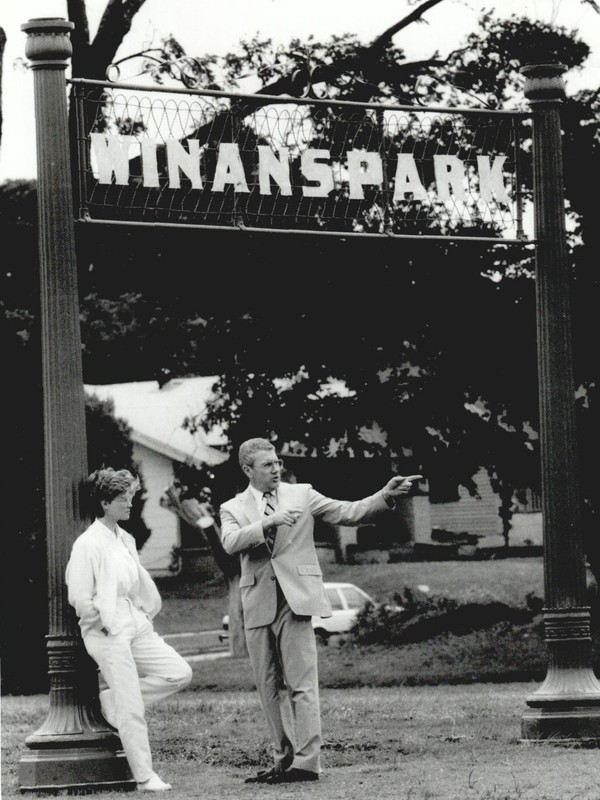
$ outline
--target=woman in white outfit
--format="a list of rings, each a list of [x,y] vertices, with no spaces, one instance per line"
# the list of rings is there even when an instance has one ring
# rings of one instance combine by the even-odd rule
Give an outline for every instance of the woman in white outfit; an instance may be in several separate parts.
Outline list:
[[[93,472],[89,479],[90,494],[97,511],[97,519],[75,540],[66,572],[69,602],[76,610],[85,647],[98,666],[107,688],[100,692],[100,701],[104,717],[118,732],[138,789],[144,791],[163,791],[172,788],[153,771],[144,707],[174,693],[189,684],[192,674],[189,664],[155,632],[151,621],[161,608],[160,595],[151,577],[140,563],[134,539],[117,524],[129,518],[133,496],[140,487],[139,480],[128,471],[108,468]]]

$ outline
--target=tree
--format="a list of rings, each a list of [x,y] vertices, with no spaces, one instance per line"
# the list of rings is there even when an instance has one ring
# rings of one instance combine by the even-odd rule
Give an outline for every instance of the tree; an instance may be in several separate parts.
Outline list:
[[[337,275],[323,275],[322,265],[334,257],[326,243],[291,255],[286,264],[291,270],[300,267],[309,289],[303,297],[301,286],[279,312],[279,296],[263,288],[269,272],[268,255],[252,262],[261,275],[261,294],[273,306],[266,320],[251,308],[236,320],[234,308],[217,333],[226,348],[225,367],[217,388],[217,398],[199,425],[227,424],[231,439],[241,440],[259,429],[291,452],[369,454],[388,449],[397,456],[408,450],[416,462],[408,467],[431,476],[449,471],[458,481],[472,487],[472,474],[484,463],[503,499],[501,512],[506,521],[514,490],[536,485],[539,479],[536,459],[537,393],[531,253],[503,246],[494,251],[464,250],[460,271],[450,273],[446,265],[459,262],[457,244],[443,243],[436,247],[403,245],[406,266],[402,276],[391,272],[391,245],[368,242],[369,276],[380,289],[375,309],[366,308],[360,278],[344,274],[342,286]],[[421,99],[451,105],[480,98],[495,108],[513,102],[523,82],[517,70],[525,54],[551,53],[574,68],[590,53],[587,45],[559,29],[522,19],[494,20],[489,14],[482,17],[482,26],[442,69],[434,63],[438,76],[421,85]],[[405,86],[368,83],[368,99],[401,99]],[[365,98],[365,74],[329,89],[330,95],[347,96],[355,92]],[[326,390],[333,376],[350,390],[344,397]],[[292,329],[294,341],[278,346],[278,332]],[[365,442],[365,434],[375,423],[383,435]],[[244,283],[239,288],[247,308],[252,288]],[[353,243],[354,259],[360,261],[363,246]],[[398,316],[403,321],[401,338],[395,331]],[[261,62],[266,60],[264,43],[259,45]],[[510,313],[511,329],[506,331],[506,313]],[[344,330],[343,338],[330,335],[335,330]],[[525,156],[529,135],[523,130]],[[316,284],[320,297],[310,297]]]
[[[76,25],[71,35],[73,54],[71,61],[73,76],[95,80],[105,80],[106,70],[115,58],[124,38],[130,30],[135,16],[144,4],[146,0],[108,0],[100,21],[93,41],[90,37],[88,20],[85,0],[67,0],[68,19]]]
[[[353,244],[353,256],[374,265],[370,274],[381,291],[376,308],[364,308],[362,282],[321,269],[339,258],[339,243],[303,242],[286,256],[288,268],[317,281],[322,296],[315,301],[312,292],[296,286],[294,298],[264,321],[259,312],[261,301],[281,304],[281,293],[271,289],[254,292],[253,276],[236,275],[241,301],[218,309],[218,298],[227,292],[231,274],[203,275],[206,301],[200,308],[194,337],[178,325],[186,345],[177,349],[180,363],[162,369],[221,374],[218,399],[203,423],[226,422],[232,439],[260,430],[271,431],[291,452],[410,453],[408,468],[454,479],[473,489],[472,474],[484,462],[502,498],[504,520],[514,491],[539,480],[536,463],[537,393],[531,253],[507,247],[488,252],[462,245],[462,254],[453,244],[402,246],[405,266],[399,275],[394,265],[395,255],[389,243]],[[344,99],[405,101],[416,79],[420,102],[504,106],[520,96],[519,63],[551,53],[572,68],[581,63],[590,49],[564,30],[514,17],[505,22],[484,14],[481,28],[442,65],[435,56],[415,65],[404,63],[403,51],[389,44],[392,35],[433,5],[426,3],[366,48],[348,34],[325,43],[292,41],[286,52],[275,52],[269,40],[245,42],[243,58],[231,53],[222,64],[223,82],[217,85],[217,68],[211,57],[196,58],[197,78],[221,88],[236,87],[242,75],[255,68],[264,85],[258,91],[271,94],[300,89],[306,77],[307,52],[313,80],[330,79],[329,95]],[[276,274],[281,254],[267,251],[259,238],[227,249],[226,261],[251,263],[267,280]],[[153,315],[164,332],[187,305],[181,291],[172,305],[162,302],[161,314]],[[588,120],[597,119],[597,95],[574,98],[577,109],[589,108]],[[184,51],[170,38],[163,54],[172,63],[181,59]],[[332,377],[344,382],[350,391],[340,398],[327,389]],[[524,169],[528,178],[528,131],[523,129]],[[293,343],[276,344],[285,330],[294,330]],[[462,259],[459,275],[446,267]],[[383,440],[369,433],[373,423],[382,432]],[[402,341],[398,341],[397,316],[402,318]],[[344,337],[331,337],[331,330],[344,330]],[[192,339],[198,356],[189,352]],[[184,280],[182,269],[173,282]],[[575,118],[569,128],[577,135]]]
[[[143,520],[142,515],[145,499],[143,477],[134,458],[131,436],[132,429],[125,421],[115,416],[114,402],[110,400],[100,400],[96,395],[86,396],[86,420],[88,469],[90,473],[98,469],[109,467],[120,469],[130,469],[140,480],[140,489],[133,498],[130,516],[126,526],[129,533],[135,537],[137,549],[141,550],[151,533]]]
[[[2,691],[6,693],[25,693],[45,691],[47,687],[47,658],[45,649],[48,615],[45,539],[43,438],[39,341],[32,319],[26,315],[8,314],[3,304],[1,320],[6,373],[13,376],[5,393],[4,415],[11,428],[10,440],[19,444],[12,451],[10,466],[4,478],[5,497],[10,499],[5,508],[6,533],[2,541],[2,604],[6,609],[20,597],[19,614],[8,615],[3,624],[1,644],[2,654]],[[137,471],[132,458],[132,445],[126,425],[115,419],[109,405],[92,398],[86,403],[86,423],[89,448],[89,471],[104,465],[115,465]],[[140,492],[135,498],[130,529],[140,548],[149,533],[140,516],[143,500]],[[13,333],[16,327],[23,336],[18,337]]]
[[[237,88],[242,76],[254,69],[261,83],[257,94],[293,94],[322,80],[329,84],[328,95],[343,99],[403,101],[412,96],[416,84],[421,101],[454,103],[476,99],[496,107],[511,101],[521,84],[516,68],[525,59],[535,60],[550,53],[571,68],[581,63],[589,51],[584,43],[548,25],[514,17],[507,21],[496,20],[490,12],[481,17],[481,32],[474,32],[465,44],[442,62],[436,53],[415,63],[407,61],[402,50],[391,43],[393,36],[426,18],[426,13],[442,0],[426,0],[366,46],[350,35],[334,37],[328,42],[293,40],[285,51],[275,51],[270,41],[257,38],[243,44],[244,56],[229,54],[219,68],[214,57],[189,58],[171,36],[164,41],[161,55],[165,62],[157,67],[155,61],[147,60],[146,67],[160,81],[172,75],[175,62],[181,65],[181,77],[186,85],[205,85],[215,88]],[[454,432],[448,426],[449,413],[426,402],[424,408],[440,422],[437,435],[414,444],[425,454],[420,468],[436,472],[436,460],[448,465],[447,450],[455,450],[454,462],[458,479],[470,486],[469,474],[483,457],[468,451],[468,441],[485,442],[498,449],[499,443],[518,440],[525,449],[523,456],[526,463],[528,448],[537,446],[526,431],[536,424],[537,400],[535,381],[526,380],[526,401],[522,396],[507,398],[503,387],[488,385],[485,393],[476,387],[485,382],[466,375],[468,383],[466,394],[457,397],[453,407],[458,414]],[[94,43],[90,43],[82,2],[70,4],[70,16],[83,33],[76,43],[77,56],[73,61],[75,73],[97,77],[99,64],[114,56],[119,37],[127,29],[142,3],[126,3],[122,9],[109,2]],[[531,291],[526,289],[529,264],[515,253],[506,252],[500,270],[490,267],[495,257],[478,254],[473,272],[482,284],[481,271],[489,277],[501,276],[504,288],[509,280],[519,287],[516,292],[509,290],[508,295],[521,295],[508,303],[531,302]],[[321,369],[312,362],[308,379],[296,380],[296,376],[309,369],[302,359],[292,358],[279,377],[294,381],[293,391],[285,392],[286,404],[295,392],[301,404],[307,392],[319,391],[323,381],[329,378],[333,358]],[[428,362],[417,365],[405,355],[399,354],[404,363],[386,391],[397,394],[397,383],[404,380],[403,372],[420,369],[432,391],[449,388],[450,368],[439,369],[439,351],[433,346]],[[362,399],[342,402],[329,396],[318,401],[317,419],[327,422],[332,407],[341,406],[363,414],[369,399],[376,401],[379,387],[368,382],[367,376],[361,376],[356,389]],[[335,438],[347,452],[359,451],[362,446],[355,433],[369,422],[358,418]],[[465,400],[472,407],[481,397],[488,406],[485,428],[488,434],[491,426],[499,433],[493,446],[489,435],[481,436],[482,417],[462,410]],[[222,341],[223,328],[200,315],[200,329],[195,330],[209,347],[215,335]],[[504,472],[504,479],[499,479],[497,466],[490,465],[491,473],[507,502],[515,487]],[[177,364],[162,366],[158,376],[161,381],[185,369],[185,357]],[[224,404],[244,398],[234,390],[229,394],[225,375],[220,384]],[[404,428],[412,412],[410,404],[404,403],[402,409],[391,406]],[[244,384],[256,392],[257,366],[252,360]],[[425,331],[417,329],[411,342],[418,342],[429,335],[432,323],[428,320]],[[465,291],[476,301],[487,291],[476,289],[472,280]],[[382,282],[392,290],[405,292],[407,287],[382,276]],[[393,427],[384,429],[390,438],[387,446],[407,448],[398,439],[394,444]],[[520,376],[531,373],[531,347],[526,354],[528,367],[520,370]],[[149,319],[137,329],[152,331],[153,321]],[[182,325],[182,338],[189,342],[195,339]],[[383,372],[390,366],[370,354]],[[455,344],[465,348],[469,344],[467,335]],[[164,317],[155,317],[160,329],[164,331]],[[451,249],[442,248],[439,258],[446,258]],[[419,253],[413,253],[416,265],[423,261]],[[536,480],[535,470],[526,480],[531,484]],[[250,327],[247,317],[241,324],[241,329]],[[176,349],[178,353],[189,352],[189,346]],[[198,360],[191,353],[188,367]],[[269,389],[266,400],[273,400],[273,390]],[[428,397],[419,389],[419,402]],[[428,281],[439,279],[428,271]],[[219,421],[217,407],[211,420]],[[344,380],[343,371],[336,367],[338,375]],[[315,403],[311,403],[310,414],[315,413]],[[447,314],[440,313],[439,318],[446,321]],[[215,135],[214,121],[211,125],[211,135]],[[236,353],[238,367],[243,359]],[[317,446],[327,449],[329,441]],[[505,466],[514,460],[503,458]],[[257,107],[253,101],[246,110]]]
[[[192,527],[200,528],[216,562],[220,569],[228,589],[229,641],[229,649],[232,656],[239,658],[248,656],[243,625],[243,613],[239,583],[241,571],[240,556],[230,556],[224,549],[221,542],[221,532],[211,500],[212,493],[209,487],[201,485],[207,478],[209,482],[215,477],[202,470],[185,464],[181,470],[187,477],[187,483],[177,480],[167,488],[161,500],[161,505],[176,514],[179,518]]]
[[[272,432],[290,452],[385,455],[391,452],[426,474],[452,477],[468,486],[477,466],[500,471],[504,495],[520,482],[515,459],[498,455],[537,446],[529,431],[537,429],[537,391],[531,255],[506,247],[490,252],[471,244],[403,245],[401,251],[390,241],[341,243],[307,238],[285,251],[258,234],[226,245],[220,233],[207,233],[197,251],[203,268],[217,251],[227,268],[201,269],[201,292],[189,292],[190,269],[196,267],[186,234],[115,232],[109,243],[91,231],[78,231],[86,374],[89,383],[201,373],[221,375],[219,399],[204,422],[226,419],[231,437],[243,437],[244,430]],[[388,35],[383,51],[369,50],[348,34],[326,42],[292,43],[289,54],[275,53],[269,42],[248,43],[245,57],[232,54],[224,60],[225,86],[235,86],[250,63],[258,65],[265,91],[276,93],[273,83],[304,90],[307,63],[322,70],[311,73],[312,82],[327,76],[338,98],[404,100],[416,89],[422,102],[477,98],[498,107],[519,94],[518,66],[528,43],[552,35],[552,51],[573,67],[585,57],[585,47],[566,32],[550,32],[530,21],[495,22],[487,18],[487,32],[481,29],[443,65],[433,54],[426,64],[410,65]],[[595,264],[598,242],[593,184],[586,178],[598,162],[598,92],[585,92],[567,101],[564,117],[568,194],[574,228],[570,244],[575,278],[576,373],[581,386],[582,480],[591,520],[597,517],[598,501],[592,446],[598,426],[597,369],[581,344],[597,338],[598,279]],[[20,254],[2,273],[5,336],[12,342],[8,374],[21,374],[31,364],[32,393],[11,396],[11,412],[31,456],[18,478],[42,490],[40,408],[30,397],[40,392],[36,358],[25,359],[19,346],[34,340],[37,311],[36,229],[33,216],[35,197],[29,187],[17,182],[0,191],[0,219],[6,251]],[[83,2],[69,2],[69,16],[76,24],[73,76],[102,77],[142,2],[108,2],[97,36],[90,43]],[[368,265],[370,294],[361,275],[350,275],[339,265],[351,255],[353,262]],[[306,275],[291,298],[283,285],[282,262],[291,273]],[[349,391],[340,397],[330,390],[331,377],[344,381]],[[598,539],[593,521],[588,528],[588,553]],[[32,531],[37,525],[34,509],[25,502]],[[204,60],[217,80],[214,58]],[[420,4],[415,11],[423,13],[432,4]],[[308,283],[320,287],[317,298]]]

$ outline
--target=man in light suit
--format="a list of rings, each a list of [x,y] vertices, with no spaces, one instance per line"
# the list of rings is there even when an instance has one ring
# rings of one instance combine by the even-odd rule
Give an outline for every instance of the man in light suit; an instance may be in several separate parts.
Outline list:
[[[264,438],[246,440],[239,448],[239,462],[250,483],[245,491],[223,504],[220,510],[223,548],[230,554],[241,554],[241,590],[246,638],[255,681],[274,747],[274,766],[245,781],[270,784],[319,780],[321,737],[316,644],[311,622],[311,616],[331,617],[331,609],[326,597],[313,537],[314,516],[334,525],[358,525],[394,505],[397,496],[407,493],[415,476],[395,476],[376,494],[355,502],[340,501],[325,497],[307,484],[281,483],[281,463],[272,444]]]

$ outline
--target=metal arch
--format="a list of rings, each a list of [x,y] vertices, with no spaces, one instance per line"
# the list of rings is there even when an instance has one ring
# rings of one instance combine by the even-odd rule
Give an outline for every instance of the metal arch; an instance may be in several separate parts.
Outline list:
[[[148,69],[142,69],[130,76],[126,80],[148,74],[152,75],[164,73],[173,79],[179,81],[188,89],[201,89],[202,85],[198,76],[206,73],[200,60],[186,55],[174,60],[162,60],[150,54],[163,52],[161,48],[151,48],[127,56],[112,63],[108,66],[105,73],[110,84],[118,84],[121,80],[121,65],[137,59],[142,59],[146,62],[155,62],[155,66]]]

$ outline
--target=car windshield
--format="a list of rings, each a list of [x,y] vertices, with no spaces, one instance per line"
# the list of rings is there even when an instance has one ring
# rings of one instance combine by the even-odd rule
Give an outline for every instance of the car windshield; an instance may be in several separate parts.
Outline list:
[[[356,587],[344,587],[342,590],[347,603],[348,607],[352,609],[360,609],[364,607],[369,600],[369,598],[364,595]]]

